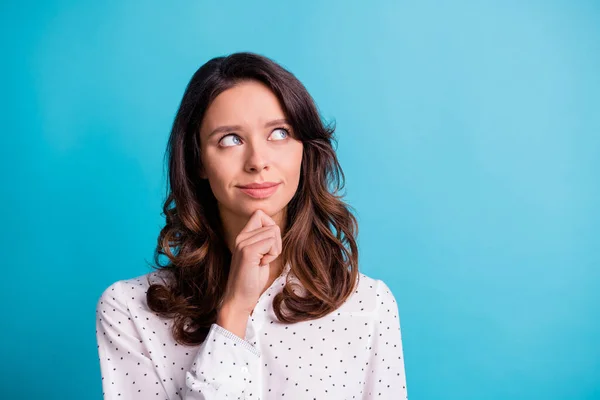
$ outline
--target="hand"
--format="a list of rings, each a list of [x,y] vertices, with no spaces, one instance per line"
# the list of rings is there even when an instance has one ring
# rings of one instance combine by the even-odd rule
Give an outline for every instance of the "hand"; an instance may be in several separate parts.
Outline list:
[[[269,264],[279,256],[282,250],[282,242],[280,229],[276,222],[260,209],[254,212],[247,223],[236,238],[232,258],[223,304],[239,313],[251,314],[261,294],[269,279],[270,274]]]

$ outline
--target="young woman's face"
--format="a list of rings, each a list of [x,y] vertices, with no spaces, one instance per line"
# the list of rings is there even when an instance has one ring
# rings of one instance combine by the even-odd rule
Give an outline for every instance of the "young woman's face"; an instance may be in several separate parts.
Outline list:
[[[203,170],[199,172],[202,178],[207,179],[220,207],[224,207],[235,214],[249,216],[259,208],[269,215],[273,215],[281,211],[290,201],[298,188],[303,150],[302,142],[293,138],[294,134],[291,127],[285,120],[285,116],[277,98],[268,87],[258,81],[244,81],[218,95],[206,110],[200,129],[201,155]],[[241,190],[239,186],[264,182],[274,182],[279,184],[273,194],[265,198],[255,198]]]

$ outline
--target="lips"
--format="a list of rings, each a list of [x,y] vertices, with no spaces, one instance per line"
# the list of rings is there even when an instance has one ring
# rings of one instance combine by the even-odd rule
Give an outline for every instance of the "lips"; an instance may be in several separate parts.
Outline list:
[[[274,182],[264,182],[262,183],[251,183],[247,185],[239,185],[240,188],[249,189],[263,189],[271,187],[278,185],[278,183]]]
[[[256,184],[244,186],[239,186],[240,190],[251,197],[261,199],[268,198],[276,192],[280,185],[279,183],[271,183],[269,184]]]

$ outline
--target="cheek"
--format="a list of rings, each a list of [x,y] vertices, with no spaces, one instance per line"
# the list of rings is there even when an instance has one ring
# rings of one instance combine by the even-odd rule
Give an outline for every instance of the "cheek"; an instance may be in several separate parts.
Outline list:
[[[296,151],[292,154],[289,154],[285,161],[285,169],[287,178],[289,183],[292,184],[297,185],[301,173],[302,153],[301,148],[300,151]]]
[[[209,179],[219,182],[223,181],[227,177],[232,166],[231,160],[228,160],[218,154],[211,152],[206,153],[208,154],[203,154],[204,167]]]
[[[231,164],[227,163],[224,163],[214,159],[209,159],[205,161],[204,168],[205,172],[214,195],[218,198],[223,198],[227,189],[227,187],[231,181],[233,175],[231,172]]]
[[[211,173],[210,177],[213,182],[213,185],[220,188],[225,188],[231,182],[233,174],[231,172],[228,168],[228,166],[223,165],[218,168],[211,168]]]
[[[291,168],[296,174],[300,174],[303,155],[303,149],[301,143],[299,147],[299,149],[298,147],[291,158],[292,162],[291,161],[292,166]]]

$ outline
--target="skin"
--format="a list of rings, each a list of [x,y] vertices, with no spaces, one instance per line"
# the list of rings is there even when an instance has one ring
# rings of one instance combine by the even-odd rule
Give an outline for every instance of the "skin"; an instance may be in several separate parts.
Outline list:
[[[235,240],[255,212],[260,209],[275,221],[281,232],[286,232],[285,220],[287,205],[297,191],[300,177],[303,148],[303,143],[295,138],[292,127],[285,122],[270,126],[266,124],[276,120],[285,120],[285,115],[277,98],[268,87],[258,81],[244,81],[218,95],[207,109],[200,128],[201,158],[203,166],[199,176],[203,179],[207,179],[218,203],[219,211],[229,249],[233,252]],[[266,199],[254,199],[235,186],[264,181],[281,182],[276,192]],[[264,289],[269,287],[282,271],[282,260],[278,258],[269,264],[269,279]],[[210,135],[216,129],[225,126],[237,126],[239,127]]]

